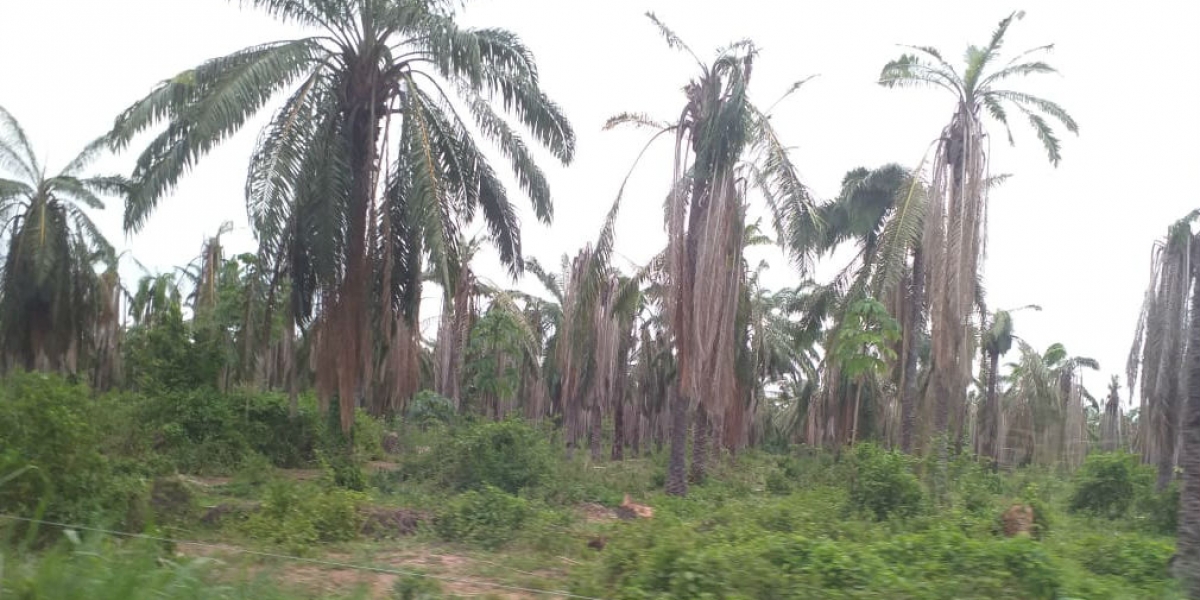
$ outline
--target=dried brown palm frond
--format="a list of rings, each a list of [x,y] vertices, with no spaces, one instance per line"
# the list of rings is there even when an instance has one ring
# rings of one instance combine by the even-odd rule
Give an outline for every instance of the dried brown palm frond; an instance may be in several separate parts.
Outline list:
[[[1131,392],[1140,383],[1139,427],[1135,445],[1145,461],[1158,467],[1158,488],[1163,489],[1173,480],[1180,431],[1178,424],[1181,418],[1186,389],[1185,360],[1188,350],[1185,335],[1189,305],[1188,299],[1192,286],[1192,257],[1195,240],[1190,227],[1200,216],[1200,211],[1194,211],[1170,226],[1165,240],[1155,242],[1152,250],[1151,277],[1139,316],[1126,373]]]

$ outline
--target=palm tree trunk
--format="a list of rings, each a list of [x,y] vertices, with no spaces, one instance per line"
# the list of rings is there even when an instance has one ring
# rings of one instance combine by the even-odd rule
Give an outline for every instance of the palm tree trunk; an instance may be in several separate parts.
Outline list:
[[[602,434],[602,412],[600,406],[600,400],[598,397],[593,399],[589,412],[589,448],[592,461],[597,462],[601,461]]]
[[[1200,600],[1200,289],[1193,291],[1187,362],[1188,374],[1187,395],[1182,424],[1182,446],[1180,460],[1183,470],[1182,486],[1180,497],[1179,528],[1177,546],[1178,553],[1176,570],[1185,580],[1185,589],[1192,600]]]
[[[988,351],[987,356],[988,360],[986,372],[986,388],[982,419],[982,426],[979,433],[979,454],[991,460],[992,469],[996,469],[998,464],[1000,440],[999,441],[1000,418],[999,405],[997,395],[998,353]]]
[[[907,334],[903,370],[904,384],[901,400],[901,447],[907,453],[913,453],[917,406],[918,382],[918,341],[924,333],[924,259],[923,252],[919,246],[913,250],[913,263],[908,310],[910,311],[908,322],[911,329]]]
[[[611,458],[614,461],[621,461],[623,458],[625,439],[624,431],[625,425],[623,401],[615,400],[615,404],[613,412],[613,440]]]
[[[702,402],[697,408],[694,414],[693,429],[693,446],[692,461],[689,476],[690,482],[694,484],[702,483],[706,477],[709,430],[708,417]]]
[[[858,433],[859,421],[859,415],[861,407],[861,399],[863,382],[859,381],[856,386],[855,400],[854,404],[850,437],[850,445],[853,446],[856,442]]]
[[[666,494],[686,497],[688,486],[686,475],[687,416],[690,400],[673,384],[668,392],[670,419],[670,451],[666,483]]]

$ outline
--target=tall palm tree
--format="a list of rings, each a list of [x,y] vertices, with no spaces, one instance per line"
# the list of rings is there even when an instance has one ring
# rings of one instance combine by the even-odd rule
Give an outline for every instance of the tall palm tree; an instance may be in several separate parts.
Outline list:
[[[290,94],[262,132],[249,166],[246,186],[248,209],[266,263],[291,281],[291,310],[299,324],[311,320],[317,307],[324,311],[318,345],[322,397],[338,394],[343,427],[350,427],[355,406],[370,392],[375,363],[389,364],[414,353],[422,258],[438,262],[454,261],[459,226],[481,213],[502,260],[515,275],[522,267],[519,225],[513,204],[467,123],[500,149],[540,220],[550,222],[553,210],[548,184],[521,135],[493,107],[497,103],[565,164],[574,156],[574,134],[559,108],[541,91],[534,56],[513,33],[499,28],[465,29],[456,25],[450,0],[248,0],[251,4],[286,22],[318,30],[315,36],[261,44],[209,61],[166,80],[119,116],[109,138],[116,148],[128,146],[137,134],[165,123],[139,157],[124,222],[128,231],[140,228],[158,202],[198,159],[233,133],[280,92]]]
[[[99,195],[124,193],[123,178],[83,175],[101,147],[92,143],[55,175],[47,175],[20,123],[6,110],[0,107],[0,238],[7,246],[0,278],[0,366],[5,370],[13,368],[74,373],[90,358],[96,321],[104,312],[112,299],[95,270],[97,262],[116,263],[115,252],[85,211],[104,207]]]
[[[944,437],[949,431],[950,419],[963,400],[971,378],[971,340],[966,326],[975,303],[977,280],[984,251],[987,200],[988,156],[983,110],[1004,129],[1011,144],[1012,140],[1007,111],[1014,108],[1027,118],[1047,152],[1050,162],[1057,166],[1061,158],[1059,140],[1047,118],[1057,121],[1071,133],[1079,131],[1075,120],[1053,101],[1004,87],[1013,77],[1057,72],[1053,67],[1030,56],[1052,49],[1052,44],[1020,53],[1006,63],[999,63],[1004,38],[1013,21],[1024,16],[1020,11],[1002,19],[986,46],[968,46],[965,67],[961,72],[947,62],[937,50],[929,47],[913,47],[914,54],[905,54],[884,66],[878,83],[887,87],[933,86],[949,92],[956,100],[953,115],[936,143],[922,245],[931,320],[931,384],[936,404],[934,429]]]
[[[1190,227],[1200,218],[1199,209],[1170,225],[1166,238],[1153,243],[1150,282],[1143,301],[1127,366],[1127,377],[1131,392],[1140,379],[1140,402],[1138,436],[1135,442],[1145,462],[1156,465],[1158,471],[1157,486],[1160,491],[1165,489],[1174,477],[1185,386],[1186,360],[1188,348],[1185,333],[1187,323],[1188,295],[1192,286],[1192,264],[1195,240]]]
[[[628,123],[651,128],[658,131],[648,144],[669,133],[675,136],[674,167],[666,210],[667,245],[665,267],[670,290],[666,308],[676,351],[675,403],[671,407],[671,451],[666,488],[669,494],[686,494],[685,468],[686,412],[693,409],[695,457],[703,457],[710,431],[722,431],[726,403],[736,397],[735,325],[742,272],[741,256],[747,188],[752,181],[774,210],[777,226],[791,228],[814,221],[813,204],[767,114],[750,101],[748,88],[757,47],[750,41],[741,41],[722,48],[711,62],[702,61],[680,37],[651,14],[647,14],[671,48],[681,50],[695,61],[699,74],[685,86],[685,105],[677,118],[664,122],[629,113],[610,119],[608,127]],[[702,461],[692,473],[703,477]],[[799,81],[785,93],[785,97],[804,83]]]
[[[1181,426],[1180,464],[1183,470],[1180,497],[1179,527],[1177,545],[1178,556],[1176,570],[1185,579],[1185,588],[1191,599],[1200,599],[1200,260],[1199,256],[1193,255],[1191,275],[1193,280],[1192,287],[1188,341],[1189,352],[1187,356],[1187,395]],[[1200,244],[1193,239],[1193,251],[1200,256]]]
[[[1106,452],[1114,452],[1124,447],[1123,443],[1121,421],[1123,417],[1120,404],[1120,385],[1118,376],[1113,375],[1109,387],[1109,392],[1104,405],[1103,414],[1100,420],[1100,429],[1101,449]]]

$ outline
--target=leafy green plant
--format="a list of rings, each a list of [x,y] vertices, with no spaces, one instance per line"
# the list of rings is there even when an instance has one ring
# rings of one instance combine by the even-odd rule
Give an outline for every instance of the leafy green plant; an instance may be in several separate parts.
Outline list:
[[[1088,456],[1082,466],[1075,474],[1073,479],[1074,487],[1068,506],[1072,512],[1085,513],[1115,519],[1127,515],[1139,494],[1150,488],[1154,480],[1154,474],[1151,468],[1142,465],[1136,455],[1125,453],[1095,453]]]
[[[10,478],[0,489],[0,505],[7,513],[30,517],[46,506],[43,516],[50,520],[89,523],[95,520],[116,517],[123,511],[131,493],[145,491],[140,482],[115,473],[109,460],[101,454],[102,434],[97,427],[96,407],[87,388],[69,383],[59,376],[36,373],[12,372],[0,380],[0,446],[4,447],[0,460],[5,475],[24,469],[22,476]]]
[[[911,469],[912,459],[903,453],[885,450],[872,443],[863,443],[855,447],[851,458],[854,469],[849,492],[849,504],[854,509],[864,511],[881,521],[893,516],[912,516],[921,511],[924,503],[924,492],[919,480]]]
[[[422,390],[415,395],[408,405],[406,416],[408,421],[424,429],[436,423],[447,425],[452,424],[455,420],[455,410],[452,401],[430,390]]]
[[[1136,583],[1164,581],[1170,578],[1167,566],[1170,558],[1174,553],[1174,547],[1167,542],[1130,534],[1098,533],[1087,537],[1079,541],[1072,549],[1075,558],[1091,572],[1100,575],[1114,575]]]
[[[512,495],[487,484],[481,489],[466,492],[453,499],[434,520],[434,527],[439,536],[446,540],[477,544],[488,549],[497,548],[512,540],[520,529],[531,516],[533,511],[526,500]]]
[[[551,476],[554,465],[553,452],[545,436],[537,430],[520,420],[511,419],[505,421],[476,423],[458,428],[450,435],[442,437],[431,449],[415,459],[413,467],[418,475],[437,480],[448,487],[459,490],[479,489],[488,486],[493,486],[514,495],[523,489],[536,486]]]
[[[246,533],[257,539],[282,546],[292,551],[303,552],[311,545],[322,542],[352,541],[359,535],[364,521],[361,510],[368,498],[362,493],[336,488],[323,489],[311,486],[303,486],[287,480],[275,480],[265,488],[260,510],[252,515],[244,525]]]

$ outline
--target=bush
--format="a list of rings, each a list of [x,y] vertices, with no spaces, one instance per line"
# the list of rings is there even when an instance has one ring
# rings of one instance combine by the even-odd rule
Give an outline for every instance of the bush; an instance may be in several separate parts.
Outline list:
[[[487,422],[475,424],[454,430],[453,434],[442,438],[429,450],[416,459],[414,470],[420,475],[440,480],[442,484],[457,490],[481,489],[488,486],[493,486],[511,494],[516,494],[522,489],[535,486],[547,479],[554,466],[553,451],[544,435],[520,420],[507,420],[499,422]]]
[[[267,485],[259,511],[252,515],[245,525],[246,532],[252,537],[283,546],[293,552],[303,552],[311,545],[321,542],[335,542],[352,540],[359,536],[364,521],[361,510],[367,500],[366,494],[340,489],[325,489],[302,486],[290,481],[278,480]]]
[[[687,597],[767,599],[788,598],[973,598],[1054,599],[1062,587],[1062,570],[1038,543],[1025,539],[972,538],[946,527],[922,532],[889,536],[877,541],[818,538],[800,534],[767,532],[735,524],[721,532],[658,520],[636,525],[608,544],[601,558],[593,567],[576,570],[573,592],[596,597],[651,598]]]
[[[495,487],[488,485],[477,491],[468,491],[453,499],[434,520],[434,527],[439,536],[446,540],[473,543],[489,549],[495,549],[512,540],[532,514],[529,504],[523,499],[509,494]]]
[[[452,401],[430,390],[422,390],[415,395],[409,403],[406,415],[407,420],[423,429],[435,424],[449,425],[455,421],[456,413]]]
[[[87,523],[116,516],[124,509],[133,495],[144,492],[144,486],[138,481],[115,474],[109,461],[101,454],[102,436],[96,425],[98,416],[88,389],[81,385],[74,385],[55,375],[15,372],[7,375],[0,384],[0,479],[9,479],[0,485],[0,511],[31,518],[44,508],[43,516],[49,520],[76,523]]]
[[[855,446],[851,458],[854,470],[850,486],[849,499],[850,506],[854,509],[870,513],[876,519],[881,521],[893,516],[912,516],[921,511],[924,500],[923,489],[917,477],[911,471],[911,458],[899,452],[885,450],[872,443],[863,443]]]
[[[1147,487],[1136,503],[1135,510],[1143,520],[1144,528],[1148,531],[1163,535],[1175,535],[1178,531],[1179,526],[1178,521],[1180,506],[1180,483],[1177,479],[1171,483],[1166,491],[1159,492]]]
[[[437,580],[417,575],[409,575],[399,578],[393,587],[392,598],[396,600],[436,600],[444,597],[442,587]]]
[[[1168,570],[1168,561],[1175,551],[1171,544],[1137,535],[1097,534],[1085,538],[1078,543],[1073,550],[1076,559],[1091,572],[1100,575],[1110,575],[1117,576],[1136,583],[1146,583],[1167,580],[1170,576]]]
[[[1073,479],[1073,490],[1069,504],[1069,511],[1116,519],[1127,515],[1136,498],[1150,488],[1154,480],[1153,469],[1141,464],[1137,456],[1126,453],[1095,453],[1089,455]]]

